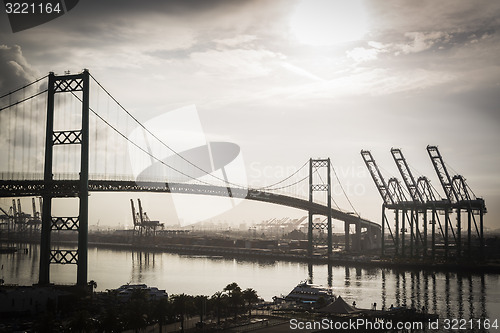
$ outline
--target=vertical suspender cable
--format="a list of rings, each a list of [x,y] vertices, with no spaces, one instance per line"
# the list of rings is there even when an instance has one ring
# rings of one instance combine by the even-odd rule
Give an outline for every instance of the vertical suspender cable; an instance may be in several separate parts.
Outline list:
[[[21,124],[22,122],[21,129],[21,134],[22,132],[21,141],[21,166],[20,170],[21,174],[24,174],[25,167],[26,163],[25,158],[25,144],[24,146],[25,141],[24,139],[27,131],[25,129],[25,112],[24,114],[25,108],[25,103],[22,103],[21,114],[22,112],[21,119]],[[24,88],[23,91],[23,98],[24,100],[26,93],[25,95],[26,90]]]
[[[16,155],[17,137],[17,114],[18,106],[17,104],[13,110],[13,122],[14,132],[13,151],[13,172],[17,171],[16,170]]]
[[[30,102],[29,111],[29,115],[28,119],[29,123],[28,144],[29,149],[28,152],[28,165],[27,163],[28,172],[32,172],[34,171],[31,167],[31,161],[33,157],[34,154],[32,153],[33,149],[32,136],[34,135],[33,132],[33,122],[34,124],[33,117],[33,99],[31,99]]]

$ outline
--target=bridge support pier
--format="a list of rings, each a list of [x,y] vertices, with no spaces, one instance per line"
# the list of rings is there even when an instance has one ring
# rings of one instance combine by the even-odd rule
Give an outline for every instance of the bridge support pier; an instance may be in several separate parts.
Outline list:
[[[77,285],[84,287],[87,283],[88,261],[87,255],[88,249],[88,177],[89,135],[89,72],[85,69],[81,74],[57,76],[53,73],[49,74],[47,105],[46,140],[45,145],[44,182],[41,237],[40,256],[39,285],[46,285],[50,283],[50,264],[77,264]],[[52,217],[52,199],[58,196],[65,196],[66,194],[57,193],[57,189],[53,186],[53,164],[54,146],[61,145],[73,145],[80,144],[80,174],[77,194],[79,198],[79,215],[75,217]],[[54,130],[54,101],[57,93],[70,93],[74,95],[81,93],[82,110],[81,117],[81,130]],[[51,230],[72,230],[78,232],[78,250],[51,250]]]
[[[345,236],[344,234],[345,250],[345,252],[349,252],[350,250],[350,240],[349,227],[349,223],[347,222],[345,222],[344,227]]]
[[[361,243],[361,233],[362,235],[361,225],[362,224],[358,223],[354,226],[356,226],[356,244],[355,249],[358,253],[361,252],[362,248]],[[371,237],[369,228],[368,227],[367,233],[367,237]]]
[[[326,192],[328,210],[326,227],[327,235],[326,243],[327,247],[327,251],[329,258],[333,252],[332,223],[331,196],[331,187],[330,158],[327,159],[310,159],[309,164],[309,202],[313,205],[313,192],[318,191]],[[316,223],[313,222],[313,218],[314,212],[309,211],[308,220],[308,253],[311,257],[313,253],[315,240],[313,231],[317,229],[320,233],[320,237],[317,238],[319,242],[324,242],[324,239],[320,239],[325,228],[324,222]],[[327,184],[314,184],[313,169],[316,171],[320,168],[327,168]]]

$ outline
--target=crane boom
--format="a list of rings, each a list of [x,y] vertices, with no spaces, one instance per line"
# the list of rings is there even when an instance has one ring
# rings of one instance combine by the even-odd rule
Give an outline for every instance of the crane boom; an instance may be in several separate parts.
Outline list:
[[[452,203],[455,203],[459,201],[459,198],[453,187],[452,180],[448,172],[441,155],[437,147],[438,146],[432,146],[428,145],[427,150],[432,163],[440,181],[444,191],[447,199]]]
[[[132,214],[133,218],[133,223],[135,227],[137,224],[137,220],[136,213],[134,205],[133,199],[130,199],[131,205]]]
[[[16,204],[15,199],[12,199],[12,203],[13,217],[15,221],[16,222],[17,222],[18,216]]]
[[[37,215],[35,202],[35,198],[32,198],[32,207],[33,219],[37,218]]]
[[[361,150],[361,155],[381,196],[385,204],[389,205],[390,204],[394,204],[395,202],[389,192],[387,183],[385,181],[375,161],[372,156],[370,151],[365,150]]]
[[[138,199],[139,214],[140,224],[143,225],[144,225],[144,219],[142,207],[141,201],[142,200]]]
[[[403,154],[400,149],[392,148],[391,153],[397,166],[400,173],[413,201],[423,203],[424,201],[423,197],[419,190],[416,182],[413,176],[405,158]]]

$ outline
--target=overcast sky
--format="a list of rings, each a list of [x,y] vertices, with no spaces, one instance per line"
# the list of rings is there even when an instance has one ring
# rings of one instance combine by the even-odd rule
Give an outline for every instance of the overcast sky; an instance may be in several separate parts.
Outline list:
[[[86,67],[125,106],[144,122],[181,107],[195,105],[207,141],[225,141],[239,145],[249,184],[259,186],[275,182],[287,170],[300,167],[310,157],[330,157],[353,204],[363,217],[379,221],[382,201],[360,157],[360,149],[370,149],[386,177],[399,175],[390,153],[390,147],[401,148],[416,176],[427,175],[440,193],[444,195],[426,152],[427,144],[438,145],[446,163],[456,172],[464,176],[476,195],[484,197],[488,210],[486,226],[493,229],[500,228],[500,130],[500,1],[444,1],[213,0],[121,1],[82,1],[72,10],[58,19],[25,31],[12,33],[5,13],[0,13],[0,92],[7,91],[52,71],[61,74],[68,69],[75,73]],[[130,225],[129,198],[143,196],[150,217],[169,223],[177,219],[169,195],[95,194],[91,203],[91,224]],[[305,212],[277,206],[245,202],[213,219],[236,223],[256,221],[273,217],[301,217]],[[343,209],[350,210],[348,203],[339,196],[336,200]]]

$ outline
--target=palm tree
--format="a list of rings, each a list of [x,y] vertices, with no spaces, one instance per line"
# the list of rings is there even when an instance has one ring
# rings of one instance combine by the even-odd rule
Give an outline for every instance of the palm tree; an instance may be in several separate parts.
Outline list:
[[[107,289],[106,292],[105,302],[103,312],[100,318],[99,325],[99,330],[102,332],[122,332],[124,328],[123,318],[128,316],[123,314],[123,305],[119,302],[118,297],[118,290],[113,290]]]
[[[244,305],[244,302],[241,289],[236,282],[227,285],[224,289],[224,291],[228,293],[229,299],[231,305],[234,310],[234,315],[235,319],[236,319],[240,305]]]
[[[258,302],[259,300],[258,294],[257,293],[254,289],[250,288],[246,288],[242,293],[243,298],[244,300],[248,305],[249,312],[249,316],[251,316],[251,311],[252,305]]]
[[[211,300],[213,300],[215,304],[216,313],[217,319],[217,325],[220,325],[220,320],[221,316],[220,316],[223,299],[223,298],[225,295],[223,292],[219,291],[217,291],[211,298]]]
[[[208,296],[200,295],[194,297],[194,304],[198,313],[200,317],[200,321],[201,325],[203,325],[204,317],[205,312],[206,314],[206,305],[208,298]]]
[[[169,311],[169,305],[170,305],[167,299],[166,298],[162,298],[153,305],[154,309],[153,310],[153,315],[158,321],[159,329],[159,333],[162,333],[162,329],[163,325],[165,322],[165,318],[167,314]]]
[[[182,293],[183,294],[174,295],[171,297],[173,306],[174,308],[174,313],[175,313],[180,316],[181,324],[181,332],[184,332],[184,322],[185,316],[191,313],[192,313],[193,305],[193,297]]]
[[[91,279],[88,283],[88,287],[91,288],[91,300],[93,300],[94,291],[97,287],[97,285],[96,281],[92,280]]]
[[[133,290],[131,294],[129,303],[127,305],[127,314],[128,324],[129,328],[134,329],[136,333],[141,329],[146,327],[148,323],[148,315],[147,317],[148,309],[148,303],[146,291],[138,288]]]

